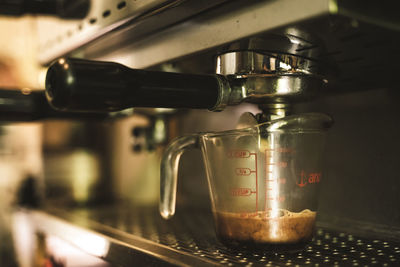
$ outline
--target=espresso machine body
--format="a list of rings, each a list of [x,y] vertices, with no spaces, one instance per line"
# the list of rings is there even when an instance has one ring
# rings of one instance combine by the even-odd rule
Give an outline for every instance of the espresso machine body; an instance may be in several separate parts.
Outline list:
[[[62,59],[61,70],[70,67],[76,88],[68,84],[68,75],[62,78],[74,94],[61,94],[61,102],[52,101],[52,94],[47,96],[53,108],[75,111],[108,113],[104,121],[65,126],[80,129],[80,142],[70,138],[68,144],[44,142],[45,176],[49,189],[45,198],[46,207],[38,211],[19,211],[18,218],[26,216],[34,219],[33,231],[40,234],[39,243],[51,248],[51,236],[55,236],[74,245],[85,252],[115,264],[130,265],[135,257],[145,262],[178,265],[198,265],[261,263],[281,264],[289,262],[300,264],[312,263],[345,265],[349,263],[366,264],[374,261],[394,265],[400,261],[400,180],[397,173],[397,152],[400,148],[397,103],[399,96],[395,70],[400,57],[398,46],[400,25],[392,3],[386,1],[381,5],[368,1],[256,1],[92,1],[87,18],[78,21],[42,20],[38,22],[40,64],[47,66]],[[288,115],[305,112],[319,112],[329,114],[336,121],[328,133],[318,199],[317,233],[310,246],[303,252],[309,256],[280,254],[272,255],[247,251],[236,257],[215,239],[204,168],[199,151],[193,150],[182,155],[178,182],[177,217],[165,222],[158,213],[160,164],[166,146],[175,138],[186,134],[234,129],[243,112],[259,113],[256,119],[261,122]],[[142,94],[124,96],[125,88],[137,84],[129,80],[136,74],[129,70],[142,71],[149,81],[162,79],[157,73],[172,73],[185,78],[182,87],[174,86],[175,76],[166,76],[169,85],[153,83],[154,99],[151,94],[141,101]],[[107,77],[97,68],[88,76],[78,76],[79,62],[111,62],[121,64]],[[105,245],[92,251],[75,237],[81,232],[98,231]],[[188,95],[173,103],[174,96],[185,87],[194,88],[195,95]],[[57,219],[62,219],[74,234],[67,236],[57,230],[62,224]],[[89,176],[79,174],[82,162],[92,167]],[[57,131],[57,123],[48,123],[48,136]],[[205,77],[213,82],[189,84],[194,79]],[[170,96],[160,97],[163,93],[167,87]],[[75,172],[71,162],[78,162]],[[92,80],[78,83],[87,77]],[[270,91],[259,88],[275,88]],[[84,194],[78,190],[85,187]]]

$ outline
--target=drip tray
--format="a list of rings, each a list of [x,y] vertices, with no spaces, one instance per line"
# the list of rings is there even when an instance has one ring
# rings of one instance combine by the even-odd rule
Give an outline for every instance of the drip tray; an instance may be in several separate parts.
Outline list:
[[[293,254],[277,253],[248,253],[231,251],[221,246],[217,245],[208,248],[199,245],[194,241],[190,243],[180,243],[172,246],[179,250],[191,253],[195,256],[205,257],[211,259],[217,263],[229,265],[256,265],[273,266],[277,265],[294,266],[313,265],[317,264],[330,266],[334,265],[341,266],[345,265],[362,266],[375,264],[379,266],[388,266],[400,264],[400,243],[389,242],[377,239],[372,240],[358,237],[350,234],[335,232],[319,228],[313,242],[309,245],[305,251]]]
[[[69,210],[49,209],[42,211],[23,211],[31,216],[38,232],[48,235],[56,235],[85,251],[85,246],[81,246],[74,236],[83,236],[85,232],[97,235],[108,242],[108,251],[100,256],[113,264],[121,266],[129,266],[140,261],[157,264],[161,263],[182,266],[213,266],[217,265],[238,266],[363,266],[369,265],[386,266],[400,266],[400,241],[381,238],[368,238],[344,232],[340,232],[321,227],[317,227],[316,235],[311,243],[304,251],[296,253],[247,252],[228,249],[215,238],[211,213],[207,211],[178,209],[175,218],[165,222],[158,213],[157,207],[136,208],[119,206],[114,208],[79,209]]]

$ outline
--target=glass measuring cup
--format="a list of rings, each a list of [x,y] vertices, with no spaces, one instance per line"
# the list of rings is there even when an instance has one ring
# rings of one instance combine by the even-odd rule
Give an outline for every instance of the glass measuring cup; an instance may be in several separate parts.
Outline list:
[[[196,147],[201,148],[206,170],[217,236],[223,243],[232,246],[260,249],[267,248],[288,250],[301,248],[312,239],[315,221],[317,201],[316,197],[317,189],[322,177],[322,157],[326,132],[333,122],[330,116],[316,112],[289,116],[249,128],[219,132],[202,133],[178,138],[170,144],[165,153],[161,164],[160,213],[165,218],[169,218],[175,213],[175,207],[178,165],[180,156],[187,148]]]

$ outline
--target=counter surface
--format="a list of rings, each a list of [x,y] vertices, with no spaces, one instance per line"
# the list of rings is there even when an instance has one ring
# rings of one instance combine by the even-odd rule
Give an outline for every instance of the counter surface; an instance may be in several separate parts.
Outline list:
[[[316,235],[312,242],[304,251],[296,253],[247,252],[228,249],[217,240],[214,231],[211,212],[203,210],[192,210],[178,209],[175,217],[168,221],[164,221],[159,215],[157,207],[140,207],[112,206],[107,207],[88,209],[46,209],[38,211],[31,210],[19,211],[29,217],[37,232],[42,233],[46,236],[57,236],[83,251],[119,266],[129,266],[137,264],[156,265],[160,264],[182,266],[203,266],[226,265],[260,266],[285,265],[301,266],[311,264],[332,266],[376,264],[382,266],[393,266],[400,263],[400,240],[389,240],[385,238],[367,238],[345,232],[330,230],[325,227],[317,227]]]

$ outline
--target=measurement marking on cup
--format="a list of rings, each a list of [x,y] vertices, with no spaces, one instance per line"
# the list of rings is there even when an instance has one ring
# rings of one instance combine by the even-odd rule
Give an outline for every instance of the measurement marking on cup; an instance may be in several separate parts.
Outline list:
[[[280,195],[273,197],[267,197],[267,200],[273,201],[284,202],[285,200],[285,196],[278,196]]]
[[[235,188],[231,189],[231,195],[234,196],[250,196],[250,195],[255,193],[257,192],[253,191],[249,188]]]
[[[235,171],[236,175],[241,176],[248,176],[252,174],[253,173],[255,173],[255,171],[253,171],[249,168],[236,168]]]
[[[287,166],[287,162],[283,161],[279,161],[281,162],[266,162],[265,165],[268,166],[276,166],[284,168],[288,167]],[[267,158],[270,158],[270,156],[267,156]]]
[[[276,177],[281,174],[282,170],[288,167],[288,161],[282,160],[281,156],[285,154],[286,155],[293,154],[294,150],[290,148],[279,147],[271,147],[264,150],[265,154],[265,194],[264,198],[265,204],[265,211],[269,211],[269,207],[273,206],[274,210],[275,210],[279,207],[279,203],[285,202],[285,196],[280,195],[280,185],[286,184],[286,178],[280,177]],[[272,146],[275,144],[270,144]]]
[[[258,178],[257,153],[253,153],[247,150],[238,149],[235,149],[228,151],[227,156],[229,158],[241,158],[245,159],[254,156],[255,162],[255,170],[251,170],[250,168],[246,168],[242,167],[235,168],[235,174],[238,176],[249,176],[254,173],[255,175],[255,185],[256,189],[254,190],[249,189],[251,188],[235,188],[231,189],[231,195],[236,197],[237,196],[249,196],[253,194],[255,194],[256,204],[256,210],[258,210]]]
[[[279,178],[275,179],[266,179],[267,182],[274,182],[282,184],[285,184],[286,182],[286,178]]]
[[[256,181],[256,211],[258,211],[258,176],[257,169],[258,171],[257,162],[257,155],[258,154],[254,153],[255,157],[255,167],[256,173],[255,171]]]
[[[265,168],[266,166],[265,173],[266,171],[265,179],[265,183],[266,189],[264,199],[265,199],[265,203],[264,204],[266,210],[267,208],[267,201],[273,201],[274,198],[269,194],[273,193],[272,188],[268,186],[271,182],[275,181],[276,180],[272,178],[273,172],[272,168],[275,166],[275,162],[272,161],[273,159],[272,153],[276,150],[274,149],[267,148],[266,150],[265,148]]]
[[[248,158],[252,155],[255,155],[255,153],[250,153],[250,151],[246,150],[232,150],[227,153],[228,158]]]

